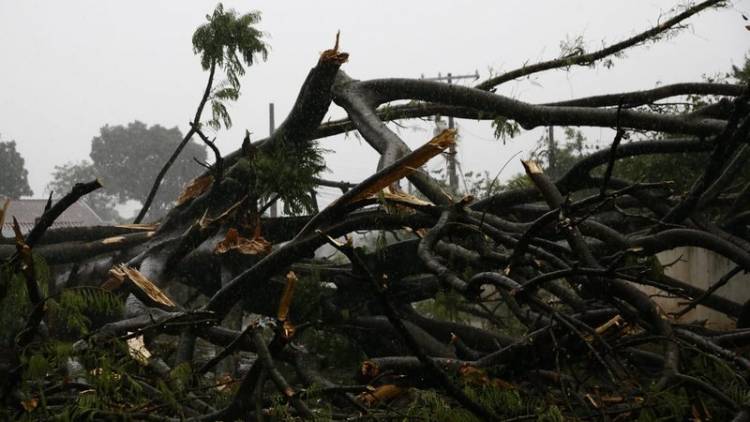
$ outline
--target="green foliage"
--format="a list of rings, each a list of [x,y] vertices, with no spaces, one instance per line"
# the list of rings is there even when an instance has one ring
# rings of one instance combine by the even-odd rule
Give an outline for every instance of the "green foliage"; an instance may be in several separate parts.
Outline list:
[[[690,401],[686,394],[682,391],[666,390],[659,391],[652,389],[646,396],[647,398],[637,419],[640,422],[646,422],[670,420],[684,420],[690,413]]]
[[[213,13],[205,16],[209,23],[200,26],[194,33],[192,41],[195,53],[201,55],[201,63],[205,71],[213,65],[225,67],[229,77],[234,80],[245,73],[243,62],[248,66],[252,65],[257,54],[261,54],[265,60],[267,56],[267,47],[262,40],[263,33],[252,27],[260,21],[260,13],[256,11],[244,14],[238,17],[236,11],[232,9],[225,11],[223,5],[219,3]]]
[[[58,296],[49,298],[47,304],[50,323],[53,327],[70,332],[76,338],[88,334],[92,323],[92,317],[99,319],[118,315],[122,313],[123,307],[121,300],[109,291],[94,287],[80,287],[76,288],[63,290]]]
[[[33,193],[28,184],[28,173],[25,167],[25,161],[16,149],[16,145],[15,141],[4,142],[0,141],[0,197],[4,196],[15,199],[28,195],[32,195]]]
[[[117,315],[122,312],[122,304],[120,299],[111,292],[92,287],[83,287],[63,290],[57,295],[48,297],[48,285],[50,278],[49,268],[41,257],[34,255],[35,278],[45,299],[46,315],[46,322],[51,330],[71,333],[75,333],[77,338],[89,331],[92,317],[100,318]],[[0,307],[4,310],[0,315],[0,347],[9,347],[14,343],[16,335],[24,327],[26,320],[32,309],[28,296],[25,279],[21,272],[14,269],[12,265],[5,263],[0,270],[0,294]]]
[[[448,402],[440,395],[433,391],[419,390],[413,390],[415,399],[407,411],[405,420],[427,420],[437,422],[460,422],[479,421],[474,415],[460,406],[456,406]]]
[[[194,32],[192,41],[194,52],[200,56],[203,69],[214,71],[217,67],[224,70],[227,80],[212,91],[210,101],[211,101],[212,119],[207,123],[216,130],[223,124],[227,128],[231,127],[232,122],[225,105],[225,101],[230,100],[234,101],[239,97],[240,89],[239,79],[245,72],[245,65],[251,66],[259,54],[265,61],[268,53],[268,47],[263,40],[264,34],[254,27],[260,20],[260,13],[256,11],[240,15],[233,9],[225,10],[220,2],[213,13],[206,16],[208,23],[202,25]]]
[[[212,119],[207,123],[215,130],[217,130],[221,127],[221,123],[223,123],[225,128],[231,127],[232,121],[225,104],[215,96],[211,103]]]
[[[696,353],[687,359],[686,372],[693,376],[718,387],[731,399],[738,403],[746,403],[750,389],[750,384],[736,373],[736,369],[726,361],[712,354],[696,351]],[[718,409],[711,411],[719,421],[724,418],[730,419],[733,415],[718,402],[709,397],[702,397],[709,409]]]
[[[708,153],[679,153],[673,154],[650,155],[626,158],[617,161],[613,174],[617,177],[633,181],[668,181],[673,183],[669,186],[674,192],[679,194],[687,192],[700,174],[700,169],[704,168],[708,157]]]
[[[538,407],[536,411],[537,418],[537,422],[565,422],[566,418],[564,416],[562,412],[556,405],[552,404],[553,405]]]
[[[314,204],[310,193],[316,186],[314,179],[326,166],[321,151],[315,144],[311,145],[280,141],[275,142],[269,147],[258,152],[251,163],[255,177],[254,184],[250,189],[264,202],[269,200],[274,194],[278,194],[280,199],[284,204],[284,212],[293,215],[314,212]]]
[[[707,394],[703,394],[699,389],[688,386],[676,385],[671,388],[657,390],[652,386],[646,393],[642,408],[637,420],[641,422],[648,422],[674,420],[686,420],[691,417],[691,405],[700,405],[694,398],[699,397],[701,402],[706,408],[714,420],[731,420],[734,416],[734,412]],[[681,361],[682,365],[681,372],[704,381],[709,384],[716,386],[731,399],[738,403],[744,403],[747,398],[748,384],[746,380],[738,376],[735,369],[725,361],[713,355],[694,349],[691,353],[688,349],[683,351]]]
[[[47,420],[51,419],[64,421],[93,420],[110,420],[114,413],[120,414],[123,420],[128,420],[128,414],[149,409],[159,409],[178,417],[186,417],[181,412],[191,390],[186,387],[191,376],[189,368],[178,366],[172,372],[170,378],[153,380],[153,373],[128,355],[127,347],[121,340],[112,341],[74,352],[68,343],[61,345],[49,341],[22,357],[23,372],[22,397],[29,399],[39,399],[36,410],[23,414],[23,420]],[[74,395],[51,415],[46,407],[44,391],[39,386],[60,382],[61,376],[68,381],[87,383],[91,387]],[[197,386],[204,396],[216,403],[219,394],[207,384]],[[67,364],[73,362],[81,366],[72,373],[68,373]],[[148,380],[155,388],[144,388],[143,380]],[[0,408],[0,418],[8,417]]]
[[[0,313],[0,347],[10,347],[15,341],[16,336],[26,323],[26,318],[30,313],[32,309],[28,295],[25,279],[22,273],[10,263],[1,263],[0,268],[0,309],[3,309]],[[49,268],[41,256],[34,255],[34,266],[35,276],[42,295],[46,295],[48,291],[48,285],[50,278]]]
[[[565,418],[558,407],[526,394],[522,390],[502,388],[491,384],[485,385],[473,385],[465,384],[464,393],[474,401],[495,414],[501,420],[519,418],[548,422],[563,422]],[[414,399],[406,412],[407,420],[423,420],[447,422],[479,421],[476,417],[464,408],[449,402],[447,398],[432,391],[413,389]]]
[[[4,263],[0,269],[0,283],[3,287],[0,302],[3,311],[0,315],[0,348],[18,354],[21,371],[20,398],[34,404],[26,413],[21,414],[22,420],[99,420],[106,417],[101,414],[100,410],[122,409],[126,406],[145,406],[154,399],[145,394],[142,387],[130,374],[140,377],[145,375],[142,367],[129,356],[125,345],[117,340],[94,347],[76,350],[69,342],[59,340],[61,331],[74,332],[76,339],[90,330],[91,318],[115,314],[121,312],[122,304],[118,298],[108,291],[87,287],[66,289],[49,297],[48,287],[50,271],[42,258],[34,256],[35,277],[45,298],[45,322],[50,332],[55,334],[54,338],[39,338],[22,350],[16,350],[13,344],[17,333],[24,325],[31,311],[25,281],[21,272],[10,263]],[[52,414],[47,407],[46,392],[50,385],[77,380],[88,383],[92,388],[75,396]],[[10,419],[17,411],[11,407],[2,407],[0,411],[0,419]],[[70,362],[83,365],[73,373],[68,372]]]
[[[272,397],[271,416],[271,420],[275,422],[280,421],[287,421],[291,422],[296,420],[290,411],[290,407],[287,403],[286,399],[280,395],[276,395]]]
[[[505,389],[496,387],[492,385],[472,386],[466,385],[463,390],[467,396],[485,408],[492,409],[496,412],[501,412],[507,415],[514,415],[523,413],[526,407],[519,391],[515,389]]]
[[[156,395],[151,392],[147,392],[138,380],[148,375],[143,367],[128,356],[125,345],[119,341],[110,342],[110,347],[92,348],[87,350],[76,357],[78,362],[83,366],[77,376],[92,386],[92,390],[79,394],[76,401],[70,405],[70,412],[72,419],[87,417],[97,420],[107,417],[102,411],[137,409],[147,406],[151,403],[158,402],[163,403],[168,400],[162,395]]]
[[[177,389],[181,391],[185,389],[190,383],[193,377],[192,365],[188,362],[183,362],[172,369],[170,376],[173,382],[171,385],[172,389]]]
[[[520,125],[516,122],[508,119],[502,116],[498,116],[493,120],[491,124],[494,129],[494,135],[496,139],[503,141],[503,145],[508,140],[520,134]]]
[[[49,369],[49,363],[43,355],[39,354],[34,354],[26,359],[26,371],[25,373],[28,379],[33,380],[42,380],[46,375]]]

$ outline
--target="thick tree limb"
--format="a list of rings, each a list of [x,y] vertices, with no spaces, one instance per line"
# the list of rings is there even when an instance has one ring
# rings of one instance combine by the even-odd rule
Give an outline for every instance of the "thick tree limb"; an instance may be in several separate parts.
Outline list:
[[[615,110],[568,106],[562,107],[531,104],[476,89],[424,80],[394,79],[362,81],[359,86],[376,94],[377,103],[382,103],[406,99],[414,99],[479,109],[517,121],[526,129],[542,126],[562,126],[567,125],[609,127],[617,126],[618,119],[623,128],[705,136],[719,134],[725,127],[725,122],[720,120],[704,118],[699,119],[626,110],[619,113]]]

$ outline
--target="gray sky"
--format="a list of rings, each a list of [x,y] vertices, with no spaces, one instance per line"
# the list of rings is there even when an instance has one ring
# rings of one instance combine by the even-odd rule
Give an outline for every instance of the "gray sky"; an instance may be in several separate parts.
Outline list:
[[[99,0],[75,1],[0,0],[0,132],[3,140],[16,140],[29,170],[29,180],[36,197],[42,197],[54,166],[88,158],[91,141],[103,125],[126,124],[135,120],[172,127],[177,126],[185,132],[207,78],[192,51],[191,35],[216,5],[216,1]],[[217,134],[219,147],[226,153],[238,147],[246,128],[258,139],[268,134],[268,102],[276,103],[277,123],[286,115],[309,68],[314,65],[320,52],[332,46],[336,30],[341,30],[341,49],[351,54],[344,70],[355,79],[432,76],[440,72],[490,74],[512,69],[525,63],[557,57],[562,40],[583,36],[587,50],[624,39],[655,24],[677,1],[634,0],[460,1],[225,1],[224,5],[240,11],[259,10],[263,15],[260,28],[268,33],[271,50],[268,60],[251,67],[242,81],[242,97],[230,108],[235,127]],[[579,69],[569,73],[558,71],[502,86],[497,92],[531,102],[560,100],[592,94],[651,88],[659,84],[699,80],[702,75],[725,71],[733,64],[741,63],[750,43],[741,13],[748,15],[750,0],[740,0],[727,9],[707,11],[689,20],[690,27],[674,38],[628,52],[625,58],[615,60],[615,68]],[[460,121],[460,159],[464,170],[497,170],[514,152],[527,151],[542,134],[537,129],[505,144],[493,140],[490,124]],[[336,151],[328,155],[331,179],[358,181],[374,171],[378,156],[363,142],[351,136],[325,139],[321,146]],[[409,145],[416,146],[430,139],[432,131],[428,124],[408,123],[401,133]],[[591,139],[609,143],[611,132],[597,129],[586,132]],[[516,160],[502,175],[506,177],[521,170]],[[329,114],[339,118],[343,112],[334,106]]]

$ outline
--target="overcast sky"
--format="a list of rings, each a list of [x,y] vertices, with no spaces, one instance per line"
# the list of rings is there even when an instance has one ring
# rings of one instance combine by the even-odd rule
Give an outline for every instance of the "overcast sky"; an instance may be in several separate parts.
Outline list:
[[[42,197],[54,166],[88,158],[91,140],[104,124],[123,125],[135,120],[179,128],[185,132],[207,78],[192,51],[191,35],[216,5],[215,1],[98,0],[76,1],[0,0],[0,133],[3,140],[15,140],[29,170],[29,181],[36,197]],[[320,52],[332,46],[336,30],[341,30],[341,49],[351,54],[344,70],[353,78],[414,77],[478,72],[482,78],[531,62],[558,57],[561,41],[582,36],[588,49],[619,41],[656,24],[678,1],[633,0],[461,1],[438,0],[422,1],[235,1],[224,1],[224,5],[242,12],[256,9],[262,12],[261,30],[267,32],[271,50],[268,60],[251,67],[242,81],[242,97],[229,109],[235,124],[231,130],[217,133],[218,144],[224,153],[238,148],[246,128],[258,138],[268,135],[268,102],[276,103],[277,123],[286,115],[309,68],[314,65]],[[676,37],[651,46],[632,49],[611,68],[579,69],[569,73],[558,71],[502,86],[497,93],[532,102],[559,100],[600,93],[651,88],[659,84],[701,80],[701,75],[727,71],[732,64],[741,64],[750,44],[750,35],[740,14],[748,14],[750,0],[741,0],[722,10],[709,10],[689,20],[690,26]],[[539,128],[505,144],[494,140],[488,124],[461,120],[459,158],[464,170],[497,170],[514,152],[527,151],[541,135]],[[335,152],[328,155],[331,179],[359,181],[376,168],[377,156],[365,143],[351,136],[325,139],[322,146]],[[429,125],[409,122],[401,134],[410,145],[417,146],[432,137]],[[610,131],[597,129],[586,133],[593,141],[609,142]],[[521,170],[517,160],[502,174],[506,177]],[[343,110],[333,107],[329,114],[340,118]]]

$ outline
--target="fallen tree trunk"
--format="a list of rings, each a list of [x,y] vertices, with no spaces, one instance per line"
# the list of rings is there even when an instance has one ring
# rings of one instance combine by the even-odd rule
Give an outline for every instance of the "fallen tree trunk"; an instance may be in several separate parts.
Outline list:
[[[748,188],[710,185],[709,180],[748,156],[737,149],[748,142],[750,107],[747,87],[725,84],[681,84],[652,90],[598,97],[541,105],[530,104],[478,89],[405,79],[356,81],[339,70],[349,56],[335,48],[324,53],[303,84],[291,113],[272,137],[250,144],[222,158],[222,178],[209,171],[186,190],[176,207],[157,225],[45,230],[54,220],[53,212],[29,235],[26,246],[49,265],[74,265],[51,280],[45,297],[37,291],[31,305],[54,304],[44,325],[39,310],[25,309],[34,327],[6,365],[15,378],[5,384],[7,413],[33,412],[42,396],[49,406],[80,401],[85,391],[110,399],[101,374],[123,378],[165,400],[143,400],[133,405],[110,402],[91,414],[133,418],[206,420],[256,417],[343,418],[366,412],[370,416],[417,415],[420,402],[454,416],[483,419],[540,417],[549,413],[574,419],[667,414],[664,397],[680,400],[695,399],[692,411],[742,419],[747,411],[734,392],[747,388],[749,364],[740,349],[750,338],[743,325],[750,306],[672,278],[653,255],[687,245],[711,250],[736,264],[737,273],[750,271],[750,233],[743,205]],[[557,181],[550,180],[536,162],[525,162],[532,188],[504,191],[479,200],[450,191],[418,168],[453,142],[453,132],[444,132],[413,152],[384,122],[389,119],[430,115],[437,111],[457,117],[513,119],[526,128],[542,125],[570,125],[603,127],[681,136],[677,139],[646,138],[583,157]],[[358,184],[337,183],[344,196],[318,213],[270,219],[261,214],[275,198],[310,205],[309,188],[318,183],[315,138],[355,128],[380,155],[377,174]],[[658,154],[692,154],[711,152],[701,179],[684,198],[669,191],[664,181],[633,182],[610,176],[620,159]],[[92,326],[70,334],[76,341],[64,358],[87,369],[86,382],[55,385],[58,367],[44,375],[29,370],[31,356],[60,357],[40,346],[59,331],[62,311],[81,314],[92,303]],[[639,288],[645,284],[667,295],[696,301],[739,321],[735,330],[715,331],[665,313],[657,301]],[[668,114],[629,109],[676,95],[723,95],[731,105],[729,114]],[[235,353],[258,359],[224,379],[210,372]],[[377,232],[398,238],[366,251],[356,232]],[[9,298],[18,268],[11,263],[3,270],[3,300]],[[333,101],[347,111],[347,120],[320,124]],[[396,183],[406,176],[426,199],[403,194]],[[293,187],[271,173],[288,174],[289,168],[306,171]],[[403,99],[415,101],[386,116],[382,106]],[[327,243],[343,254],[323,259],[314,253]],[[196,398],[229,393],[217,409]],[[213,359],[195,352],[202,343],[221,349]],[[0,257],[13,257],[17,246],[3,239]],[[176,284],[192,296],[181,301],[168,296]],[[76,288],[90,293],[78,303],[66,295]],[[124,305],[104,318],[102,302]],[[289,270],[301,280],[292,301]],[[253,324],[243,327],[243,315],[255,315]],[[602,179],[595,170],[604,164],[610,169]],[[740,229],[729,232],[722,228],[727,220]],[[129,362],[115,365],[102,356]],[[124,387],[133,398],[138,388]]]

